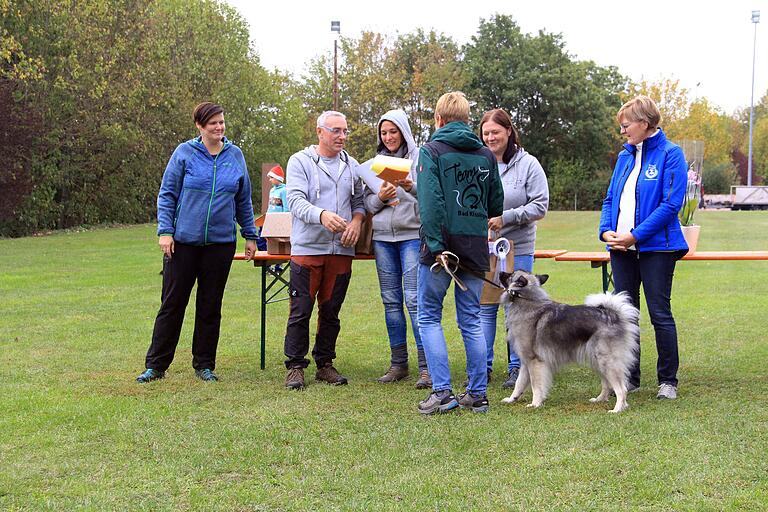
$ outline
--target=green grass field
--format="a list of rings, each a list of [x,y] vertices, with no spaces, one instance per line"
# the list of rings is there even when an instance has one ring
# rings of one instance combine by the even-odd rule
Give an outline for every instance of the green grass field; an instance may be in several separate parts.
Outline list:
[[[373,262],[357,262],[343,314],[336,365],[351,381],[341,389],[312,383],[303,393],[283,389],[282,343],[287,307],[285,302],[269,306],[266,371],[258,370],[259,270],[244,262],[234,262],[225,298],[217,368],[222,382],[209,385],[193,378],[190,350],[193,314],[188,315],[175,361],[166,380],[140,386],[133,381],[142,367],[160,297],[161,260],[152,224],[0,241],[0,510],[207,510],[766,510],[768,506],[768,321],[768,262],[679,262],[672,299],[681,343],[680,398],[673,402],[656,400],[655,347],[647,314],[642,315],[642,391],[630,396],[630,409],[618,416],[606,413],[612,405],[587,402],[599,389],[599,379],[588,370],[572,367],[560,374],[544,407],[533,411],[521,404],[501,405],[503,361],[496,361],[496,377],[489,387],[490,412],[484,416],[463,412],[437,417],[420,418],[415,405],[427,393],[413,389],[413,379],[386,387],[374,381],[388,366],[388,345]],[[700,212],[696,216],[703,229],[698,250],[765,250],[768,246],[768,212]],[[553,212],[539,225],[539,249],[599,250],[596,212]],[[600,273],[585,263],[536,262],[536,271],[550,273],[549,292],[557,300],[576,303],[600,288]],[[445,321],[456,388],[464,377],[464,355],[450,304]],[[505,352],[500,338],[496,351]]]

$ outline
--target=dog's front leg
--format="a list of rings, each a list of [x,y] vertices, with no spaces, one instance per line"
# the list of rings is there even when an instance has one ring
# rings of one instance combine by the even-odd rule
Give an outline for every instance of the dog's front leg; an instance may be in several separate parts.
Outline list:
[[[530,377],[527,365],[523,362],[521,365],[520,372],[516,381],[514,389],[512,393],[509,397],[502,399],[502,402],[507,403],[512,403],[518,400],[527,389],[530,383]]]
[[[529,371],[531,383],[532,395],[532,402],[526,407],[532,407],[537,408],[541,406],[546,398],[551,380],[551,376],[547,364],[539,360],[533,360],[529,362],[530,370]]]

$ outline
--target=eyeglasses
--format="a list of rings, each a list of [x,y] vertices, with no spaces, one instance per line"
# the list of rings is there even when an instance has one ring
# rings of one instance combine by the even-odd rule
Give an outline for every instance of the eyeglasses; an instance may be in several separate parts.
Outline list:
[[[338,127],[330,128],[326,126],[322,125],[320,127],[326,130],[331,133],[335,136],[338,136],[342,134],[346,136],[349,136],[350,132],[350,130],[346,128],[340,128]]]

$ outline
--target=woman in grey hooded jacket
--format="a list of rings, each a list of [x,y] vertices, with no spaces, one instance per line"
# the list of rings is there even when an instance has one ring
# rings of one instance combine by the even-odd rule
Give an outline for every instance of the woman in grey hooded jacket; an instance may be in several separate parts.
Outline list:
[[[483,114],[480,124],[480,131],[483,141],[496,156],[504,193],[504,210],[502,216],[488,219],[489,233],[507,239],[513,243],[514,255],[514,268],[532,272],[534,260],[534,249],[536,234],[536,221],[544,217],[548,209],[549,195],[547,179],[543,169],[536,157],[528,153],[521,147],[518,133],[509,114],[501,109],[494,109]],[[487,344],[487,364],[489,375],[492,370],[494,354],[493,349],[495,340],[498,304],[482,304],[480,318]],[[520,368],[520,359],[509,344],[508,376],[503,384],[504,388],[514,387]]]
[[[364,198],[367,211],[373,215],[372,219],[374,252],[391,352],[390,369],[377,381],[385,383],[398,381],[408,376],[407,324],[403,306],[404,302],[411,320],[411,325],[417,348],[420,375],[416,385],[417,389],[432,387],[421,342],[417,320],[417,283],[420,222],[417,199],[416,170],[418,151],[408,121],[406,113],[401,109],[387,111],[380,119],[377,128],[377,154],[409,159],[413,160],[410,177],[395,183],[389,183],[376,178],[370,170],[370,161],[363,164],[361,174],[366,182]]]

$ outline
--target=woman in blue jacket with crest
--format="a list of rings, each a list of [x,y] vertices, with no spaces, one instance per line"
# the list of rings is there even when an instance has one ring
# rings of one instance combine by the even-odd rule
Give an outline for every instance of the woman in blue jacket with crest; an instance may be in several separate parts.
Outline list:
[[[676,261],[684,256],[688,249],[679,224],[678,213],[683,203],[687,177],[687,164],[681,148],[668,140],[660,127],[661,115],[654,101],[645,96],[638,96],[623,105],[617,115],[622,134],[628,140],[618,158],[602,208],[599,231],[599,238],[607,244],[610,254],[615,291],[627,291],[634,305],[639,308],[640,285],[642,284],[651,321],[654,327],[658,355],[657,374],[659,387],[657,399],[673,399],[677,397],[677,372],[679,364],[677,331],[671,308],[672,282]],[[638,339],[638,358],[629,376],[628,388],[630,392],[640,388],[640,344]]]
[[[222,298],[236,247],[237,223],[246,242],[245,249],[246,259],[251,260],[256,250],[256,234],[251,196],[251,185],[245,160],[240,149],[224,137],[225,125],[223,107],[206,101],[195,108],[193,117],[200,136],[179,145],[173,153],[164,173],[158,199],[158,227],[159,245],[164,254],[161,306],[156,318],[151,344],[146,356],[146,370],[136,379],[139,384],[162,378],[172,361],[179,338],[186,308],[193,285],[197,282],[195,322],[192,344],[193,366],[197,377],[205,381],[216,381],[215,360],[220,328]]]

